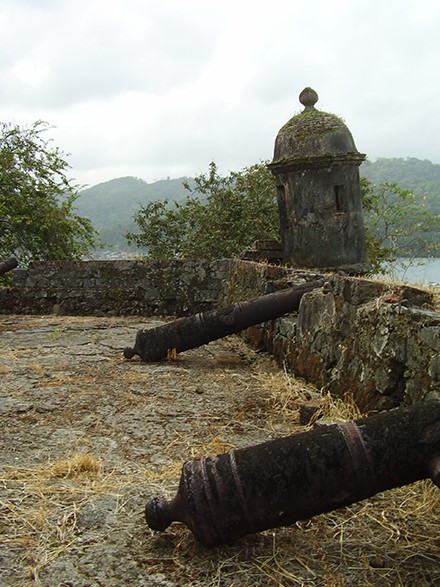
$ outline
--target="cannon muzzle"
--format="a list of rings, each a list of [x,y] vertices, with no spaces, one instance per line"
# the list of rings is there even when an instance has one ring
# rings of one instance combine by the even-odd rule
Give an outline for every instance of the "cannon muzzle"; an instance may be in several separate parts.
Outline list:
[[[177,353],[194,348],[226,336],[237,333],[251,326],[279,317],[288,312],[298,310],[301,299],[304,294],[322,286],[326,281],[322,280],[306,283],[304,285],[268,294],[249,301],[244,301],[222,308],[200,313],[151,329],[138,331],[133,349],[128,347],[123,350],[125,358],[130,359],[138,354],[143,361],[156,361],[167,357],[170,352]]]
[[[0,261],[0,276],[17,267],[18,265],[18,261],[15,257],[11,257],[3,261]]]
[[[381,413],[355,421],[328,425],[319,425],[310,431],[270,441],[251,447],[235,450],[210,458],[201,458],[184,463],[178,493],[172,501],[156,498],[146,505],[146,520],[151,529],[163,531],[174,521],[184,522],[205,546],[211,547],[230,542],[247,534],[287,525],[370,497],[380,492],[411,483],[429,477],[440,488],[440,401],[430,401]]]

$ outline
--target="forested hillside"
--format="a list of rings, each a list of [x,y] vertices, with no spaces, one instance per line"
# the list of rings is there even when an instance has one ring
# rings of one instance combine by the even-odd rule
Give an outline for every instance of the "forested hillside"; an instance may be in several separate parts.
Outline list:
[[[184,198],[187,192],[182,184],[185,180],[191,182],[189,178],[168,179],[150,183],[134,177],[124,177],[111,180],[97,185],[82,191],[76,203],[79,215],[90,218],[94,227],[99,231],[101,240],[110,245],[124,250],[128,248],[124,235],[128,231],[133,230],[135,226],[133,216],[140,206],[154,200],[180,200]]]
[[[396,183],[402,188],[412,190],[415,194],[421,198],[426,197],[425,203],[432,214],[440,214],[440,165],[431,162],[427,160],[422,160],[414,158],[379,158],[373,162],[367,161],[363,163],[360,169],[361,175],[365,177],[375,184],[378,185],[385,182],[392,183]]]
[[[362,174],[370,179],[375,183],[388,182],[395,182],[408,189],[418,189],[440,193],[440,165],[434,164],[427,160],[422,160],[414,158],[379,158],[372,162],[368,160],[362,165],[361,170]]]
[[[90,219],[94,227],[99,231],[102,241],[118,249],[129,250],[124,234],[137,228],[132,217],[138,209],[151,201],[164,199],[182,201],[189,192],[183,187],[183,181],[193,182],[188,178],[167,179],[149,183],[135,177],[125,177],[111,180],[83,190],[77,202],[78,213]],[[360,168],[361,174],[375,184],[380,184],[386,182],[399,184],[403,188],[411,190],[422,199],[426,195],[425,203],[432,214],[440,214],[440,166],[429,161],[412,158],[380,158],[372,162],[367,160]]]
[[[360,173],[374,184],[393,183],[397,184],[404,189],[411,190],[415,195],[420,206],[424,206],[432,216],[440,216],[440,165],[434,164],[428,160],[422,160],[414,158],[380,158],[372,162],[367,161],[360,167]],[[435,247],[440,243],[440,236],[436,227],[427,228],[425,239]],[[411,256],[412,252],[411,248],[403,254]],[[440,250],[430,252],[438,257]],[[404,239],[401,244],[405,246]]]

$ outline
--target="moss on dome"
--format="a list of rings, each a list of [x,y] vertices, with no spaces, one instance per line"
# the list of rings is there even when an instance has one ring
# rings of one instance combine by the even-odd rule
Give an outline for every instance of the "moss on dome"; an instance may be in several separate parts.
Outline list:
[[[304,111],[292,117],[279,131],[279,135],[287,133],[294,136],[298,139],[304,138],[310,135],[320,135],[339,130],[348,131],[347,127],[342,119],[333,114],[314,109]]]
[[[292,117],[280,130],[276,138],[273,165],[285,161],[303,163],[317,161],[340,159],[351,159],[364,158],[357,151],[352,135],[342,119],[335,115],[312,108],[304,111]]]

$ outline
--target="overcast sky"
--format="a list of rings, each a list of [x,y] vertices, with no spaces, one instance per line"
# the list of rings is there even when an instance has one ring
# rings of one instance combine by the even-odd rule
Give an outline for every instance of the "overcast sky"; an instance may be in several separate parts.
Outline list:
[[[379,157],[416,157],[440,164],[440,0],[167,0],[0,0],[0,100],[2,121],[26,124],[41,118],[55,127],[49,134],[68,156],[72,176],[78,183],[91,185],[122,176],[137,176],[149,182],[166,177],[192,176],[207,170],[210,160],[215,160],[223,174],[272,157],[274,141],[279,128],[302,108],[297,97],[305,86],[313,87],[321,98],[315,107],[342,116],[353,134],[358,149],[373,160]]]

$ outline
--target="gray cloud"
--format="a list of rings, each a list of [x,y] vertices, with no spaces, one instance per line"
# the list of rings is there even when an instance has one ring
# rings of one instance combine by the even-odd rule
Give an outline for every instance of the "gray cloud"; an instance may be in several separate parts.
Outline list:
[[[4,24],[0,41],[0,97],[3,119],[26,123],[42,118],[57,127],[53,132],[54,140],[71,155],[72,172],[82,182],[93,183],[124,174],[152,179],[175,174],[192,174],[205,169],[212,158],[226,171],[272,157],[273,142],[280,127],[301,108],[297,97],[304,86],[311,85],[321,95],[317,107],[343,116],[353,133],[357,146],[371,158],[382,156],[414,156],[440,163],[439,81],[436,74],[440,53],[440,6],[436,0],[388,0],[341,0],[309,2],[305,0],[272,0],[271,4],[257,0],[161,0],[4,0],[0,5],[0,19]]]
[[[125,91],[140,91],[160,93],[185,83],[199,72],[206,63],[215,43],[215,24],[211,23],[209,34],[204,21],[185,10],[183,5],[175,5],[172,11],[167,11],[166,3],[133,3],[135,10],[126,10],[122,2],[63,2],[57,5],[50,3],[48,8],[44,4],[31,6],[21,3],[21,11],[10,12],[4,19],[12,24],[9,42],[3,39],[3,44],[10,48],[2,64],[3,73],[0,79],[0,94],[4,100],[13,100],[24,106],[31,104],[43,107],[62,108],[79,101],[111,97]],[[117,3],[117,10],[111,9]],[[22,35],[28,40],[24,43]]]

